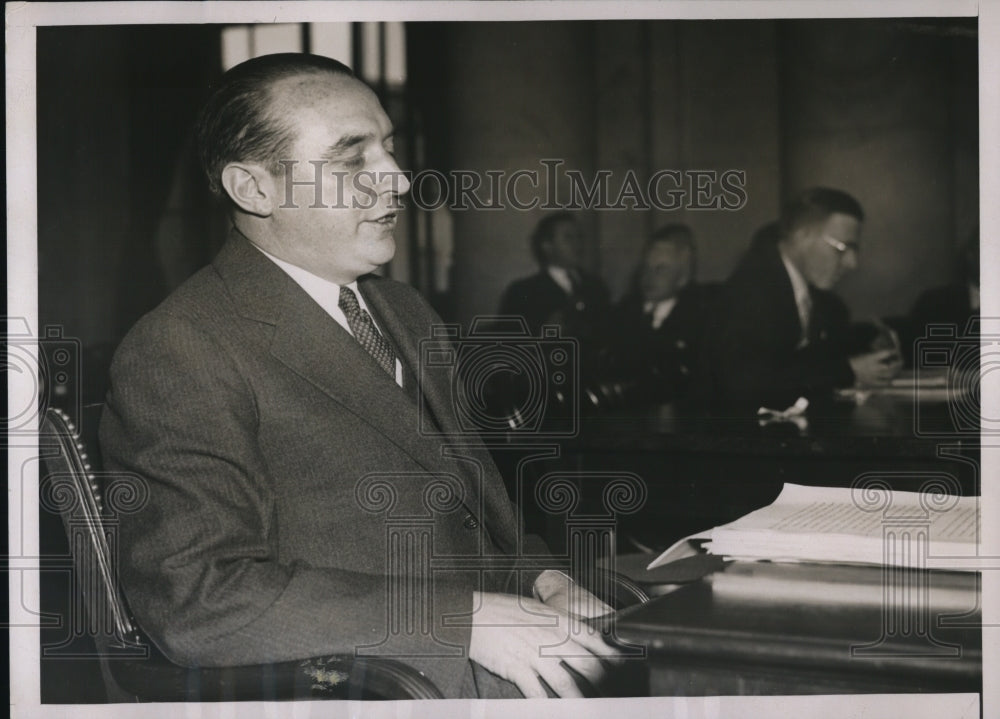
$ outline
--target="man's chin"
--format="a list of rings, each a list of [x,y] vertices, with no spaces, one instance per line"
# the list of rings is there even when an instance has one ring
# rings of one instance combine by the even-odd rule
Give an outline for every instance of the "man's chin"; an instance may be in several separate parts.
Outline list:
[[[377,238],[372,240],[373,246],[369,256],[370,261],[377,266],[381,266],[391,261],[394,257],[396,249],[395,241],[391,234],[387,237]]]

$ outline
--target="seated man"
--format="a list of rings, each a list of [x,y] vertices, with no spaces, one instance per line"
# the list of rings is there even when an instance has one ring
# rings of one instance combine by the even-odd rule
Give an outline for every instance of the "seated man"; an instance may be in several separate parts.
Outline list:
[[[543,325],[560,325],[564,336],[572,336],[587,344],[600,340],[604,335],[610,303],[608,290],[601,279],[584,271],[581,266],[583,237],[579,225],[569,212],[559,212],[545,217],[539,222],[531,238],[531,249],[540,267],[538,274],[512,282],[504,292],[500,304],[500,314],[519,316],[524,318],[533,334],[537,335]]]
[[[633,395],[644,402],[663,402],[683,399],[687,395],[699,362],[700,340],[708,304],[707,289],[694,283],[695,249],[693,233],[685,224],[669,224],[653,233],[644,247],[640,264],[636,272],[634,288],[617,305],[613,314],[613,336],[612,349],[614,373],[631,387]]]
[[[980,317],[980,284],[979,231],[977,227],[963,246],[958,261],[958,280],[952,283],[927,290],[918,297],[903,325],[901,335],[903,347],[908,349],[906,361],[912,365],[916,355],[916,342],[927,335],[928,325],[949,325],[955,328],[956,336],[963,336],[971,320]]]
[[[219,255],[133,328],[116,353],[100,438],[108,468],[142,476],[149,500],[139,512],[121,517],[121,582],[138,622],[170,660],[192,666],[232,666],[356,652],[400,658],[427,674],[447,697],[580,695],[572,671],[594,682],[601,676],[601,638],[582,630],[575,615],[607,611],[591,594],[570,591],[565,575],[523,567],[521,544],[515,510],[484,447],[449,421],[447,381],[417,383],[420,341],[439,320],[417,291],[369,273],[392,258],[399,200],[409,185],[393,158],[392,125],[373,92],[337,61],[304,54],[281,54],[249,60],[222,76],[199,120],[197,140],[210,188],[228,204],[233,228]],[[390,539],[395,518],[433,519],[423,554],[400,556]],[[421,434],[422,401],[442,432]],[[539,646],[560,646],[566,657],[540,653]],[[556,615],[559,626],[545,626],[538,614]]]
[[[886,384],[900,369],[899,353],[892,349],[853,353],[849,333],[849,313],[843,302],[831,291],[841,277],[857,267],[863,210],[857,200],[842,191],[815,187],[800,194],[784,207],[776,239],[755,242],[724,287],[715,325],[709,339],[713,397],[717,410],[750,415],[762,406],[783,411],[803,396],[814,404],[829,400],[835,387]]]

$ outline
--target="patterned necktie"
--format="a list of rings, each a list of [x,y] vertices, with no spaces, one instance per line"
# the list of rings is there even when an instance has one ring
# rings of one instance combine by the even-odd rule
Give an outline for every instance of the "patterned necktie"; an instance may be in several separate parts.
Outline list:
[[[349,287],[343,286],[340,290],[338,305],[345,314],[348,324],[357,341],[378,363],[389,375],[395,379],[395,364],[396,358],[393,350],[388,342],[375,326],[369,314],[361,307],[355,294]]]

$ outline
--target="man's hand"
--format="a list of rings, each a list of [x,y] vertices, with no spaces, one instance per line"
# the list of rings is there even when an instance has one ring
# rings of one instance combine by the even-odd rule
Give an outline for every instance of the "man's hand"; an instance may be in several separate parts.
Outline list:
[[[583,697],[582,693],[563,663],[595,685],[603,675],[605,670],[598,657],[614,657],[615,651],[604,642],[599,630],[590,627],[577,618],[530,598],[504,594],[476,592],[469,657],[490,671],[514,683],[527,698],[545,698],[547,694],[541,679],[560,697]]]
[[[604,615],[613,612],[613,608],[608,605],[590,592],[574,582],[564,573],[547,569],[537,577],[534,586],[535,596],[545,605],[579,618],[591,618]]]
[[[891,379],[897,375],[902,366],[902,362],[897,351],[893,349],[885,349],[851,357],[849,361],[855,376],[856,384],[863,387],[868,386],[879,386],[887,384]]]

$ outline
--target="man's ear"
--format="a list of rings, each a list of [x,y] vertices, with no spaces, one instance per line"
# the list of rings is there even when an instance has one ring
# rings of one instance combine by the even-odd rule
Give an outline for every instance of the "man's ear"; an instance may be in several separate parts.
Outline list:
[[[226,165],[222,172],[221,183],[225,191],[237,207],[250,214],[260,217],[269,217],[275,209],[275,185],[273,177],[261,165],[234,162]]]

